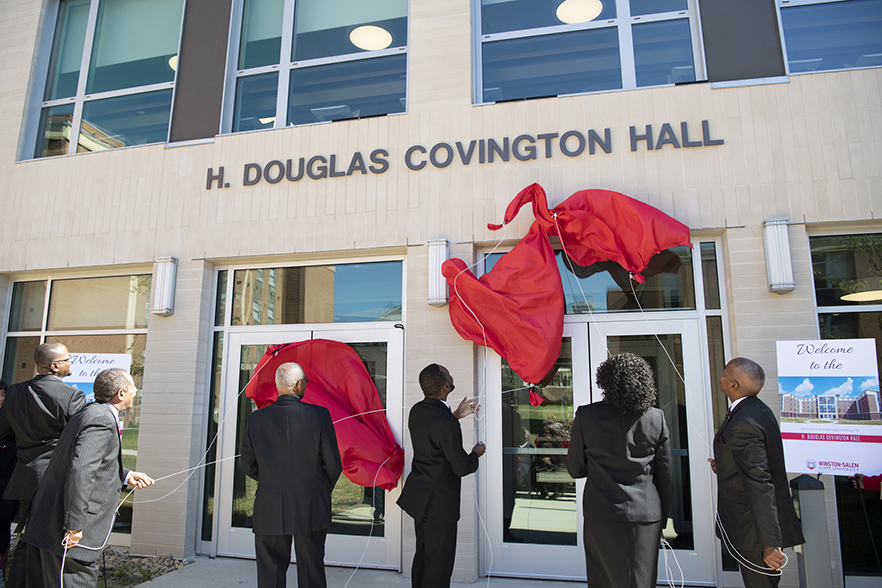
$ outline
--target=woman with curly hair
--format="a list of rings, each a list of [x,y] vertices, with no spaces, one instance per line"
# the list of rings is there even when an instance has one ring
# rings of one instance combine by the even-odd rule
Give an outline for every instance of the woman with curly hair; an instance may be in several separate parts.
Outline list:
[[[602,401],[579,407],[575,416],[567,458],[567,469],[573,478],[587,478],[583,495],[584,539],[588,584],[593,588],[650,588],[656,585],[660,539],[670,509],[673,487],[671,449],[667,425],[662,410],[653,407],[657,395],[652,371],[645,359],[630,353],[622,353],[606,360],[597,369],[596,383],[605,393]]]

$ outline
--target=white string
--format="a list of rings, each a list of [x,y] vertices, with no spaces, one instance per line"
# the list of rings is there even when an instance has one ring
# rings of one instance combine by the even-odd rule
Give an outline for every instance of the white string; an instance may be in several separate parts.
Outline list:
[[[770,567],[762,566],[754,562],[747,560],[735,547],[722,524],[721,518],[718,511],[715,514],[715,521],[721,531],[723,542],[730,554],[737,562],[750,571],[757,574],[773,577],[781,576],[789,560],[786,554],[782,550],[785,560],[778,570]]]
[[[673,573],[668,562],[668,550],[673,557],[678,569],[680,573],[680,587],[683,588],[685,582],[685,578],[681,567],[677,559],[673,547],[663,536],[661,539],[661,544],[664,557],[665,576],[668,586],[675,588]]]
[[[362,554],[356,566],[343,588],[347,588],[352,579],[358,570],[363,561],[370,544],[374,524],[371,522],[370,529],[366,544]],[[372,501],[371,506],[372,510],[376,510],[376,484],[379,474],[383,467],[394,455],[390,455],[379,467],[375,476],[373,483]],[[373,518],[373,511],[370,516]]]

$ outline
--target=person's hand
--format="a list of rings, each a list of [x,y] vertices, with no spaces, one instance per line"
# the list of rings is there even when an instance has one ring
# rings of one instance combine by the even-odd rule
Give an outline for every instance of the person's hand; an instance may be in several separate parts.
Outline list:
[[[478,457],[480,457],[484,454],[486,450],[485,445],[483,442],[479,442],[473,447],[472,451],[478,455]]]
[[[67,548],[71,548],[75,546],[82,540],[83,534],[82,530],[68,530],[63,538],[62,545]]]
[[[857,474],[850,478],[854,487],[860,489],[864,488],[863,480],[864,476],[861,474]]]
[[[779,571],[785,560],[785,557],[780,547],[764,546],[763,551],[763,560],[769,567],[777,571]]]
[[[707,460],[711,467],[714,474],[718,473],[717,472],[715,461],[714,459],[708,458]]]
[[[154,480],[145,474],[134,471],[130,471],[127,481],[128,484],[140,489],[154,484]]]
[[[473,414],[479,411],[480,407],[476,398],[469,398],[465,397],[460,403],[457,408],[453,411],[453,415],[458,419],[462,419],[466,416]]]

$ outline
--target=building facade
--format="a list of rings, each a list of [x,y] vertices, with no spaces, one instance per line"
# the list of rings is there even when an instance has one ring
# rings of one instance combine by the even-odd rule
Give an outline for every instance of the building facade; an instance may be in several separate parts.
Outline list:
[[[665,532],[689,585],[739,586],[741,581],[714,536],[715,482],[706,462],[714,432],[726,411],[717,376],[729,357],[748,356],[763,365],[769,378],[761,398],[777,411],[775,340],[862,338],[882,339],[882,225],[874,213],[882,197],[882,0],[656,0],[482,0],[353,2],[346,0],[0,0],[0,137],[0,287],[2,378],[16,382],[31,376],[33,348],[42,341],[62,341],[76,354],[129,353],[140,393],[123,435],[126,460],[154,477],[182,473],[137,493],[120,517],[113,540],[140,554],[254,556],[250,519],[255,484],[234,465],[240,436],[253,405],[242,393],[267,345],[318,338],[347,342],[360,354],[386,407],[389,422],[410,462],[407,410],[422,397],[416,375],[429,362],[448,366],[460,392],[481,398],[481,416],[462,421],[466,443],[483,439],[489,448],[477,473],[464,483],[455,579],[470,582],[484,575],[584,579],[580,487],[562,468],[574,407],[601,399],[592,374],[608,353],[635,351],[653,364],[674,445],[677,494]],[[614,190],[656,207],[689,227],[692,243],[656,255],[642,285],[612,265],[576,269],[556,251],[566,299],[564,340],[554,375],[540,391],[547,403],[532,408],[523,382],[497,354],[463,340],[450,324],[437,260],[456,256],[481,275],[524,236],[534,219],[526,209],[500,232],[490,231],[516,193],[533,182],[542,184],[553,207],[579,189]],[[336,489],[327,563],[399,569],[407,576],[415,546],[412,523],[395,505],[399,490],[364,489],[343,479]],[[834,586],[862,587],[878,581],[867,534],[850,514],[860,503],[846,479],[825,478],[829,543]],[[798,583],[793,556],[783,584]]]

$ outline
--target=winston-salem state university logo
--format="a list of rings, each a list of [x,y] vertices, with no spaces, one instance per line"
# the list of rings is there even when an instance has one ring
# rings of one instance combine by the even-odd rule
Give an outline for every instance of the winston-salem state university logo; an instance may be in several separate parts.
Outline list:
[[[817,462],[814,460],[807,460],[806,462],[806,466],[807,466],[809,470],[813,470],[817,468]]]

